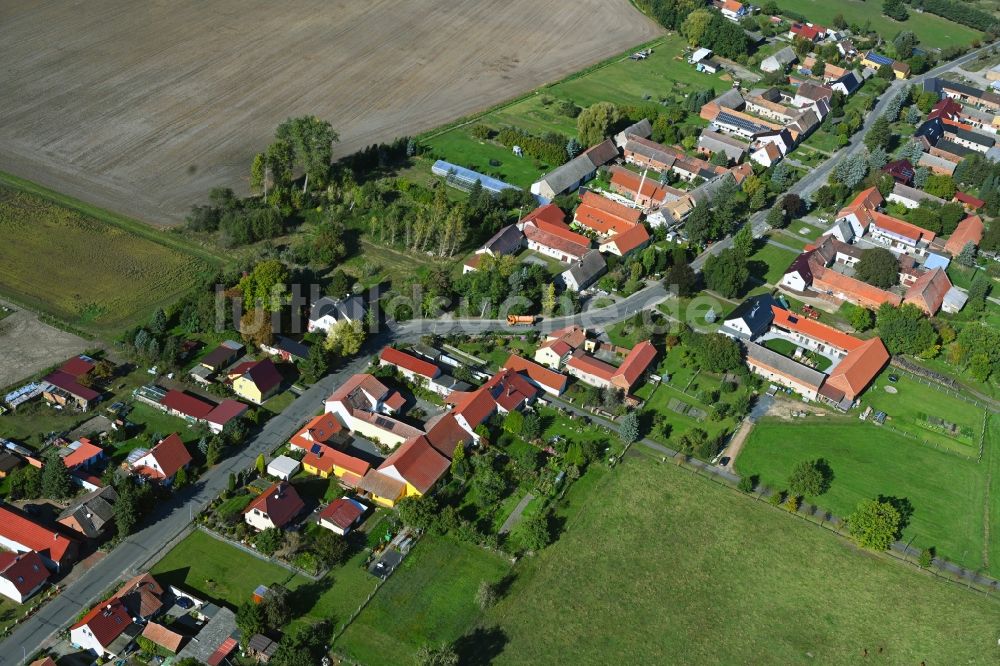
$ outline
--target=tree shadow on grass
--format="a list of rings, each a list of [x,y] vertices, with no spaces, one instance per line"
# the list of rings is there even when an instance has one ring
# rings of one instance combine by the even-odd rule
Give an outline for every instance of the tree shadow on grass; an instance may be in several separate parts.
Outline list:
[[[900,532],[908,526],[914,512],[914,507],[908,498],[904,498],[880,495],[877,498],[879,502],[885,502],[891,504],[899,513],[901,518],[899,528]]]
[[[479,627],[457,640],[453,646],[458,657],[458,663],[464,666],[484,666],[489,664],[502,653],[508,641],[507,635],[498,627]]]

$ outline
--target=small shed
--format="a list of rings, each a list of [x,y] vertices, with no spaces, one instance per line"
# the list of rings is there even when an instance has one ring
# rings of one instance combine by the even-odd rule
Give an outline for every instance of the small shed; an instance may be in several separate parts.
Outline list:
[[[268,663],[278,649],[278,643],[261,634],[254,634],[250,639],[247,646],[248,654],[259,663]]]
[[[298,472],[301,468],[301,463],[297,460],[288,456],[282,455],[272,460],[267,467],[267,473],[271,476],[284,480],[288,480]]]

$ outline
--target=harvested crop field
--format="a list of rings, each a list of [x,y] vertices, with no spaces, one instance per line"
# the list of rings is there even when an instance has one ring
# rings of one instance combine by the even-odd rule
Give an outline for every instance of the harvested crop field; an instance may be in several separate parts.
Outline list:
[[[277,124],[289,116],[312,114],[330,120],[342,137],[335,153],[342,156],[368,144],[426,130],[559,78],[662,33],[626,0],[585,0],[575,3],[528,0],[431,0],[354,2],[307,0],[293,4],[240,0],[137,3],[126,0],[95,0],[84,5],[47,0],[8,7],[0,27],[0,60],[6,64],[0,87],[0,168],[86,201],[154,223],[175,223],[215,185],[244,188],[252,154],[265,146]]]
[[[106,221],[87,216],[36,195],[0,187],[0,293],[17,303],[94,333],[112,333],[149,316],[156,306],[170,303],[193,284],[198,272],[207,266],[202,259]],[[149,234],[165,233],[142,228]]]

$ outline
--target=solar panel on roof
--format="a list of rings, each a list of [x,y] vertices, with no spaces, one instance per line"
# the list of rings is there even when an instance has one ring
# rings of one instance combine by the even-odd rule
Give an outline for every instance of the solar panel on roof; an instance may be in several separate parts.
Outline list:
[[[320,444],[313,444],[310,448],[310,453],[317,455],[321,452],[322,448]]]
[[[718,121],[735,126],[753,133],[766,131],[770,129],[760,124],[754,123],[744,118],[731,115],[725,112],[720,112],[717,117]]]
[[[880,54],[871,51],[868,55],[868,59],[872,62],[874,62],[880,65],[890,65],[894,62],[892,59]]]

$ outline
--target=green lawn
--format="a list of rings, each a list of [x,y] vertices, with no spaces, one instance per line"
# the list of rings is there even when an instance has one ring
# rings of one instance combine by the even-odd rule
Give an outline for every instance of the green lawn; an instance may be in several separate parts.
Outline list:
[[[927,577],[900,563],[866,555],[824,530],[666,464],[661,466],[644,459],[628,461],[587,488],[574,486],[568,495],[575,512],[567,516],[563,534],[554,545],[517,565],[511,591],[483,619],[476,644],[477,663],[517,664],[689,663],[832,664],[861,663],[864,649],[876,663],[985,663],[996,660],[997,602]]]
[[[862,397],[862,406],[869,405],[888,414],[886,424],[910,434],[922,440],[967,456],[977,456],[983,425],[984,409],[918,381],[909,375],[889,368],[879,376],[873,385]],[[929,422],[927,418],[939,418],[953,424],[957,429]],[[889,373],[898,376],[898,382],[887,381]],[[896,393],[891,393],[886,389],[894,389]]]
[[[482,581],[497,582],[508,571],[509,565],[502,557],[490,553],[479,547],[446,537],[426,535],[367,606],[334,645],[334,651],[365,664],[412,663],[417,649],[423,645],[454,641],[463,635],[476,621],[480,610],[475,602],[476,591]]]
[[[249,599],[257,585],[280,583],[292,590],[307,581],[304,577],[291,574],[288,570],[257,558],[203,532],[196,530],[184,539],[153,567],[151,572],[163,583],[177,585],[235,608]]]
[[[878,32],[883,39],[892,40],[898,32],[905,30],[913,31],[925,47],[944,47],[952,45],[969,45],[972,40],[982,35],[977,31],[928,13],[918,13],[909,8],[909,18],[903,22],[897,22],[882,14],[882,4],[877,2],[865,2],[861,0],[841,0],[837,2],[830,2],[822,0],[776,0],[779,8],[806,16],[809,20],[832,28],[833,18],[838,14],[842,15],[849,24],[854,23],[862,25],[870,21],[871,27]]]
[[[140,229],[135,222],[73,201],[27,182],[0,174],[0,234],[7,242],[0,245],[0,291],[12,300],[94,334],[113,334],[148,317],[155,309],[173,302],[193,285],[198,274],[205,271],[215,259],[174,236],[150,228]],[[86,279],[80,279],[80,267],[86,267]]]
[[[771,244],[765,244],[750,257],[749,264],[751,275],[772,285],[777,284],[789,266],[796,259],[797,253]],[[779,237],[777,242],[784,242],[783,237]]]
[[[1000,549],[1000,524],[995,517],[991,520],[990,543],[985,544],[984,505],[990,457],[979,464],[913,441],[880,427],[847,416],[795,423],[766,419],[758,423],[737,460],[737,470],[744,475],[758,475],[763,484],[776,488],[787,488],[787,478],[794,465],[801,461],[822,458],[828,462],[834,475],[829,491],[819,498],[806,498],[842,517],[850,514],[861,499],[882,495],[906,499],[913,505],[912,519],[902,535],[919,547],[935,546],[941,555],[974,569],[985,568],[984,548]],[[988,571],[996,577],[1000,573],[1000,560],[991,556]],[[995,448],[995,441],[987,447]]]

